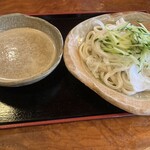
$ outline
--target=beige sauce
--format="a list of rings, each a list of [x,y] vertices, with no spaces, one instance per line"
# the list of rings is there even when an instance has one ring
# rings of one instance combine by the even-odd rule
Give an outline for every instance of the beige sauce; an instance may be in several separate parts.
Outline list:
[[[50,37],[44,33],[38,30],[29,28],[15,28],[17,29],[12,29],[0,33],[0,77],[10,79],[27,78],[31,76],[33,76],[39,73],[40,72],[41,73],[51,67],[55,60],[56,54],[56,50],[54,45]]]

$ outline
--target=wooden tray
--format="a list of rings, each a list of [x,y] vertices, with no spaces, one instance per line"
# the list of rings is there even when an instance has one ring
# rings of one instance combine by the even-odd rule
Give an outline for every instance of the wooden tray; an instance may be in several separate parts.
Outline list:
[[[19,127],[28,126],[48,124],[75,121],[86,120],[107,118],[118,117],[130,116],[132,115],[112,105],[104,100],[91,90],[71,75],[66,68],[63,59],[53,73],[41,81],[34,84],[22,87],[12,88],[4,87],[0,87],[0,129]],[[82,21],[89,18],[100,14],[68,14],[63,15],[48,15],[36,16],[46,20],[57,27],[61,32],[64,39],[70,30],[76,25]]]

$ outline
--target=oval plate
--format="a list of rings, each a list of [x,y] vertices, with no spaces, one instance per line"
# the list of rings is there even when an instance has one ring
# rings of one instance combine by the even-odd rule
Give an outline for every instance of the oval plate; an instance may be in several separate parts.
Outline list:
[[[99,20],[106,24],[106,23],[111,22],[115,22],[121,17],[130,22],[134,22],[139,21],[143,23],[146,27],[149,27],[150,23],[150,14],[145,13],[141,12],[121,12],[123,13],[119,13],[109,14],[103,15],[92,18],[89,19],[79,24],[71,30],[66,39],[64,49],[64,58],[65,64],[69,71],[77,78],[87,86],[97,93],[100,96],[110,103],[128,112],[139,115],[150,115],[150,92],[144,92],[137,94],[133,96],[128,96],[111,89],[103,84],[93,77],[93,75],[89,72],[84,64],[80,58],[80,57],[78,53],[78,49],[80,45],[84,39],[86,35],[93,27],[97,22]]]

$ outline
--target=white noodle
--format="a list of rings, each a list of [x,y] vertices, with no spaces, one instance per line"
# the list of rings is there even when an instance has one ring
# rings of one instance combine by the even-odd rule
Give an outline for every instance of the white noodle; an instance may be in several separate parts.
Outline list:
[[[102,50],[100,46],[99,41],[96,39],[101,39],[105,32],[104,27],[104,25],[100,26],[95,26],[93,30],[88,33],[85,40],[82,44],[79,49],[79,53],[81,57],[86,64],[89,70],[91,71],[95,78],[99,79],[101,81],[109,87],[113,89],[128,95],[135,94],[135,92],[129,80],[129,77],[128,72],[131,61],[130,58],[126,58],[125,56],[116,54],[113,55]],[[119,25],[122,23],[122,20],[121,20],[116,23]],[[113,26],[111,26],[111,28],[116,28]]]

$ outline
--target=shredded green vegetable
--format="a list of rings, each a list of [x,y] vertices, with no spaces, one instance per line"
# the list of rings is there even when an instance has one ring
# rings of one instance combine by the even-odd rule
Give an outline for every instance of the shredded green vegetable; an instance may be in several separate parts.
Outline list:
[[[146,66],[146,67],[150,67],[150,65],[148,62],[148,56],[150,56],[150,33],[142,23],[139,23],[139,26],[136,26],[131,24],[127,22],[125,22],[125,23],[117,28],[110,30],[107,26],[106,28],[106,32],[102,38],[100,39],[98,39],[100,43],[101,48],[106,52],[114,54],[124,55],[130,57],[136,65],[137,64],[140,68],[140,69]],[[150,62],[150,59],[149,60]]]

